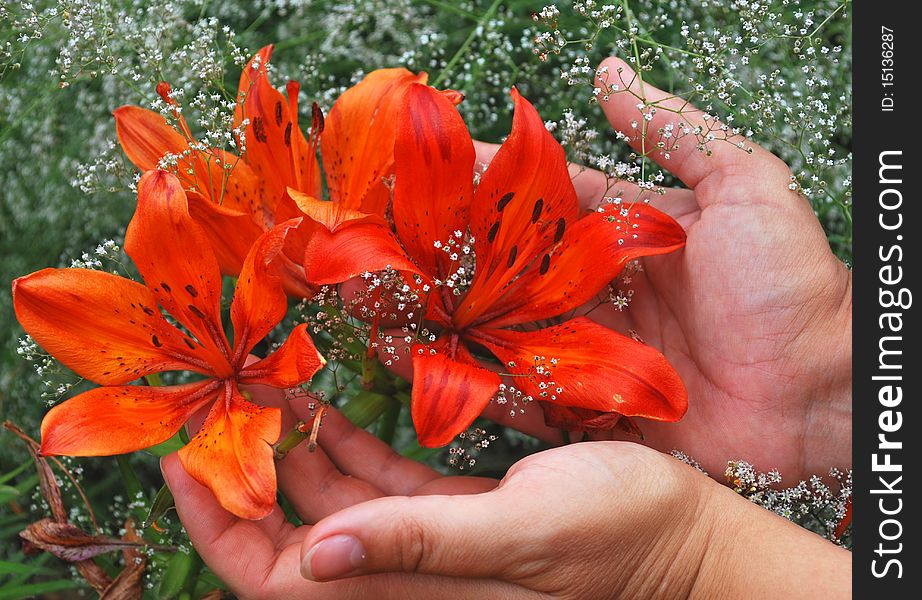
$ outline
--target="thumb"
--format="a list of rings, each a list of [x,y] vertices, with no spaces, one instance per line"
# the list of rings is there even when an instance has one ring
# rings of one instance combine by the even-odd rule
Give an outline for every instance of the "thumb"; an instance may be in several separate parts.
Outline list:
[[[523,533],[514,536],[502,535],[503,531],[528,531],[514,511],[496,510],[498,498],[494,492],[474,495],[450,496],[386,497],[358,504],[327,517],[312,528],[302,545],[301,573],[307,580],[322,581],[386,572],[416,573],[471,578],[504,578],[524,548],[533,544],[522,544]]]

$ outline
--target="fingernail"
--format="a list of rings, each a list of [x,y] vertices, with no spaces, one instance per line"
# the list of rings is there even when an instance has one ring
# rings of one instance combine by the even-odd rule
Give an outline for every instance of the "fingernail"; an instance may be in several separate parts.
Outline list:
[[[365,550],[361,542],[355,537],[348,535],[335,535],[324,539],[317,543],[308,551],[301,564],[301,572],[303,577],[315,581],[324,581],[339,578],[355,573],[364,565],[366,558]]]

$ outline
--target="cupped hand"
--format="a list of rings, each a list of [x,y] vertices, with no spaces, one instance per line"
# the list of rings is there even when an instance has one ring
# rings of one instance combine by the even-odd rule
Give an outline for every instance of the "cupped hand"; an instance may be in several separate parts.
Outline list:
[[[306,443],[297,447],[277,464],[279,487],[305,525],[290,524],[279,506],[261,522],[240,519],[222,509],[208,490],[188,476],[175,454],[161,462],[180,517],[195,548],[218,577],[240,598],[334,598],[339,600],[375,598],[608,598],[608,590],[624,590],[624,597],[644,597],[643,591],[656,588],[657,577],[640,576],[649,562],[700,561],[704,547],[685,548],[684,539],[703,536],[701,513],[708,510],[705,493],[692,492],[705,478],[675,460],[635,444],[616,442],[578,444],[535,455],[516,464],[502,481],[472,477],[445,477],[425,466],[400,456],[370,433],[357,428],[336,411],[328,411],[320,429],[318,450],[309,453]],[[286,400],[275,390],[253,386],[254,399],[262,404],[281,406],[285,415],[284,431],[299,418],[309,418],[308,399]],[[674,598],[690,583],[679,576]],[[602,564],[618,564],[616,569],[599,569]]]
[[[751,154],[728,142],[714,141],[709,146],[710,156],[698,150],[694,136],[687,136],[669,154],[654,151],[651,157],[681,180],[690,190],[676,190],[651,202],[677,219],[687,231],[687,245],[677,253],[644,259],[644,272],[634,279],[635,301],[623,314],[610,310],[595,317],[617,328],[631,328],[662,351],[679,372],[689,391],[689,412],[679,424],[645,423],[643,429],[650,444],[661,449],[681,449],[698,459],[710,472],[720,475],[728,459],[747,459],[765,470],[777,468],[788,477],[801,478],[851,464],[851,272],[831,253],[826,236],[807,199],[791,189],[791,171],[779,158],[751,143]],[[647,129],[654,142],[669,123],[719,132],[721,125],[679,99],[646,85],[642,88],[648,109],[657,108]],[[619,92],[599,101],[614,129],[631,132],[630,121],[638,118],[637,99],[628,92]],[[625,62],[611,57],[605,61],[608,82],[641,94],[640,84]],[[641,149],[641,140],[631,139],[632,147]]]
[[[637,420],[648,445],[664,451],[681,450],[698,460],[707,471],[720,478],[729,459],[746,459],[765,471],[777,467],[786,478],[797,479],[851,465],[851,272],[832,254],[825,235],[806,198],[791,189],[791,171],[779,158],[746,140],[743,149],[716,139],[702,152],[692,133],[665,151],[654,150],[649,156],[687,185],[687,189],[668,189],[664,195],[651,194],[625,182],[612,182],[598,171],[572,166],[573,183],[584,208],[592,209],[609,197],[620,197],[625,202],[648,201],[672,216],[687,230],[687,246],[678,252],[641,259],[642,271],[632,277],[633,297],[630,306],[621,312],[608,303],[588,313],[591,318],[624,333],[636,332],[644,341],[662,351],[681,376],[689,392],[689,411],[678,424]],[[630,67],[618,58],[604,60],[607,84],[618,84],[622,90],[599,102],[614,130],[624,132],[635,150],[654,148],[665,128],[720,132],[720,124],[683,100],[644,84],[643,93]],[[562,442],[561,433],[546,427],[537,406],[512,419],[505,408],[492,404],[485,413],[492,419],[554,443]],[[652,114],[645,141],[631,123],[642,121],[633,92],[646,99],[645,111]],[[487,164],[499,146],[477,143],[479,162]],[[409,359],[395,368],[403,377],[412,378]]]
[[[195,481],[184,469],[176,453],[161,459],[161,469],[174,497],[177,512],[195,548],[212,571],[240,598],[275,600],[282,598],[340,599],[437,598],[427,591],[462,589],[451,582],[428,576],[388,575],[370,583],[357,580],[323,586],[308,583],[299,575],[301,547],[313,524],[339,510],[376,498],[428,494],[471,494],[493,489],[497,480],[473,477],[444,477],[429,467],[403,457],[365,431],[355,427],[336,411],[327,411],[319,436],[320,447],[311,453],[306,442],[294,448],[276,466],[279,490],[286,498],[304,525],[296,526],[287,520],[284,511],[277,505],[265,519],[254,521],[239,518],[223,509],[209,490]],[[263,386],[247,386],[257,404],[282,408],[282,435],[291,430],[299,420],[310,421],[313,413],[308,405],[316,400],[307,396],[287,396],[279,390]],[[205,417],[200,413],[187,425],[193,432]]]
[[[244,599],[491,598],[517,599],[674,598],[739,596],[735,577],[753,593],[762,584],[788,598],[845,589],[848,584],[848,553],[733,494],[680,462],[638,444],[610,441],[575,444],[535,454],[517,463],[501,481],[467,477],[442,477],[427,467],[401,457],[380,440],[331,411],[320,430],[320,449],[313,453],[300,445],[278,463],[279,487],[306,525],[292,526],[279,506],[263,521],[240,520],[221,508],[207,489],[188,476],[174,454],[161,463],[181,519],[199,555],[236,595]],[[275,390],[254,390],[257,401],[289,407]],[[288,418],[307,417],[306,401],[291,403]],[[771,572],[785,567],[786,580],[773,581]],[[826,578],[813,577],[820,562]],[[752,560],[766,568],[752,571]],[[791,556],[804,558],[787,565]]]

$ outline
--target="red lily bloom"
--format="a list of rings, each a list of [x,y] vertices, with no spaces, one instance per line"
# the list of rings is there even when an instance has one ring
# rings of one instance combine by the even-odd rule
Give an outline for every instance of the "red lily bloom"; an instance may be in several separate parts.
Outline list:
[[[220,321],[221,276],[215,255],[204,232],[190,216],[185,193],[176,177],[161,171],[146,172],[138,186],[138,207],[127,231],[125,247],[144,278],[144,285],[112,274],[84,269],[46,269],[13,281],[15,314],[27,332],[46,350],[79,375],[102,386],[79,395],[53,408],[42,421],[42,454],[91,456],[127,453],[161,443],[175,434],[195,411],[212,405],[200,432],[178,453],[188,473],[213,492],[224,508],[245,519],[266,517],[274,505],[276,487],[272,445],[280,435],[281,410],[252,404],[238,389],[240,384],[263,384],[285,389],[307,382],[323,363],[303,323],[295,328],[282,346],[266,358],[246,366],[247,353],[286,315],[287,303],[276,259],[288,233],[299,221],[283,222],[257,239],[244,261],[231,309],[235,337],[231,346]],[[153,373],[186,369],[206,376],[202,381],[175,386],[153,387],[125,384]],[[166,310],[188,333],[167,322],[157,305]]]
[[[223,272],[237,276],[254,240],[277,223],[302,215],[286,192],[287,187],[309,198],[321,198],[322,183],[316,149],[322,144],[325,170],[331,196],[338,206],[375,212],[389,197],[381,178],[392,172],[396,114],[395,101],[412,82],[426,82],[426,74],[415,75],[404,69],[383,69],[372,72],[338,99],[326,120],[315,103],[309,140],[298,127],[298,82],[287,83],[287,98],[270,84],[267,69],[273,46],[263,47],[249,62],[240,78],[234,125],[244,132],[245,152],[241,157],[197,143],[177,108],[175,112],[182,134],[172,127],[161,114],[134,106],[124,106],[114,111],[118,136],[126,155],[142,171],[158,169],[164,156],[176,159],[176,173],[188,194],[190,212],[212,242]],[[279,260],[284,267],[283,280],[287,292],[294,296],[312,296],[300,263],[311,228],[307,222],[289,235]],[[175,107],[167,84],[160,84],[158,91],[167,103]]]
[[[444,284],[428,297],[426,317],[429,330],[439,332],[435,342],[413,346],[412,415],[422,446],[442,446],[468,427],[496,393],[501,383],[499,375],[481,366],[469,349],[489,352],[523,382],[515,385],[537,400],[560,406],[668,421],[679,420],[687,408],[687,393],[678,375],[658,351],[580,316],[536,331],[522,326],[564,315],[595,297],[631,259],[670,252],[684,246],[685,232],[672,218],[644,204],[613,206],[581,217],[562,147],[550,136],[536,110],[513,89],[515,112],[511,134],[496,155],[475,190],[472,179],[475,155],[468,129],[450,101],[427,87],[413,84],[404,96],[394,150],[396,173],[392,203],[393,227],[357,211],[328,224],[326,236],[316,236],[308,246],[304,264],[309,280],[318,284],[338,283],[365,272],[389,268],[419,274],[427,284],[448,281],[458,263],[436,246],[467,230],[474,236],[475,269],[468,288],[458,295]]]

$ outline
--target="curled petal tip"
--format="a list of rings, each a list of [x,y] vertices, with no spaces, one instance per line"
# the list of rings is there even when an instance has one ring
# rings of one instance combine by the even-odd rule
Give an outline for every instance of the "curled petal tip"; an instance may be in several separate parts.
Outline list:
[[[172,97],[172,92],[170,84],[166,82],[162,81],[157,84],[156,89],[157,94],[168,104],[176,104],[176,101]]]
[[[461,92],[457,90],[450,89],[446,89],[439,92],[452,103],[456,106],[460,105],[465,99],[465,95]]]

